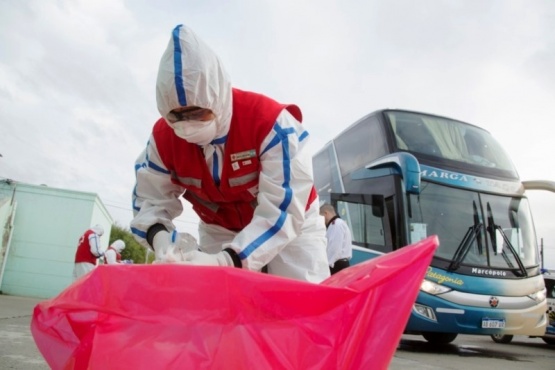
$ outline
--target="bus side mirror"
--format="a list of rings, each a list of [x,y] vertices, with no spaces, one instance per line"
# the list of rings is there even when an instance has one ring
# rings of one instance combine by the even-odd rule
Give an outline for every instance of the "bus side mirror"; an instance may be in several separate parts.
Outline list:
[[[387,155],[365,166],[366,170],[367,169],[394,168],[399,171],[403,179],[406,193],[418,194],[420,193],[421,173],[419,162],[411,153],[400,152],[402,153],[395,153]]]

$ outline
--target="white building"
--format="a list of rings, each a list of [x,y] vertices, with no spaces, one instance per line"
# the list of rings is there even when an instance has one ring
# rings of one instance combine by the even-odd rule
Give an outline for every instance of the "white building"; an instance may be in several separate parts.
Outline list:
[[[20,183],[9,180],[0,180],[0,292],[4,294],[43,298],[52,298],[73,282],[72,276],[76,249],[80,237],[87,229],[96,224],[103,225],[105,232],[101,239],[103,248],[107,247],[113,220],[97,194]]]

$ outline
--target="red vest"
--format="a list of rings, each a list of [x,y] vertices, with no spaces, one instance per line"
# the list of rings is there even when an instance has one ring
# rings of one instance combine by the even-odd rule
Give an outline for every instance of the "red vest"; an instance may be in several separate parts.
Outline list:
[[[108,250],[113,250],[116,254],[116,262],[120,263],[121,261],[121,254],[114,248],[110,246],[109,246],[106,251]],[[106,252],[104,254],[104,263],[107,264],[108,262],[106,256]]]
[[[95,232],[92,230],[88,230],[80,237],[75,257],[75,263],[87,262],[92,264],[96,264],[97,257],[93,255],[90,251],[89,236]]]
[[[191,204],[202,221],[209,224],[216,224],[233,231],[240,231],[251,221],[256,205],[260,169],[259,148],[274,125],[278,116],[283,109],[287,109],[297,120],[302,121],[301,112],[297,106],[280,104],[264,95],[233,89],[233,114],[225,147],[220,185],[216,185],[207,166],[202,150],[197,144],[191,144],[175,135],[162,117],[155,125],[153,133],[161,159],[166,167],[171,173],[173,183],[181,185],[187,190],[184,196]],[[307,206],[308,207],[317,196],[313,187]]]

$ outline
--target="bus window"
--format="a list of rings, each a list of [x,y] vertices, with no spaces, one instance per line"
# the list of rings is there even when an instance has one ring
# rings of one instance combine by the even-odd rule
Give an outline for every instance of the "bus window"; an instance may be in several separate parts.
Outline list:
[[[514,167],[506,153],[489,132],[479,128],[462,122],[440,117],[430,116],[407,112],[390,111],[386,113],[394,133],[398,149],[416,153],[420,153],[483,167],[492,168],[514,172]]]
[[[504,197],[485,194],[481,196],[483,203],[490,207],[493,216],[487,221],[489,230],[494,226],[496,229],[494,234],[490,233],[491,242],[492,247],[490,255],[490,266],[501,268],[515,268],[518,264],[517,259],[520,259],[524,266],[528,267],[539,264],[539,259],[535,250],[536,242],[535,235],[532,229],[528,228],[522,228],[521,225],[528,225],[532,223],[530,209],[526,198],[522,198]]]
[[[315,186],[320,198],[320,201],[326,202],[330,202],[330,196],[331,192],[343,192],[343,187],[341,177],[339,173],[339,169],[334,151],[333,145],[329,144],[313,157],[313,166]]]
[[[504,228],[502,234],[499,229],[496,234],[497,242],[497,246],[498,248],[497,253],[502,253],[504,249],[508,251],[509,245],[504,239],[503,234],[506,236],[511,245],[515,250],[521,259],[525,256],[525,251],[523,248],[523,241],[522,236],[519,229],[515,228]]]
[[[332,158],[331,154],[333,149],[331,145],[327,145],[323,150],[316,154],[313,158],[313,166],[315,187],[320,196],[321,201],[329,202],[329,192],[331,192],[332,164]]]
[[[418,121],[410,120],[397,120],[397,136],[398,144],[401,143],[405,145],[408,150],[426,154],[440,156],[440,150],[429,130],[419,117]]]
[[[469,130],[464,137],[468,149],[468,153],[469,157],[474,163],[482,165],[486,167],[494,167],[496,166],[490,150],[488,146],[484,141],[482,137],[476,133]]]
[[[420,195],[410,195],[412,214],[410,221],[410,230],[411,243],[417,242],[426,236],[438,235],[440,244],[435,256],[447,260],[452,260],[469,229],[476,224],[473,204],[480,205],[478,194],[468,191],[442,186],[424,181]],[[479,245],[485,245],[484,241],[474,240],[463,263],[474,264],[482,264],[487,263],[485,259],[486,251]]]
[[[334,141],[336,149],[339,166],[343,176],[350,174],[353,170],[361,168],[372,161],[387,154],[387,142],[385,134],[377,118],[370,116],[363,122],[350,128],[336,139]]]
[[[385,251],[386,242],[382,218],[375,216],[376,213],[372,205],[368,204],[351,203],[343,202],[338,202],[337,207],[339,209],[345,208],[347,214],[346,218],[350,224],[352,235],[353,244],[367,248],[371,248],[376,250]]]

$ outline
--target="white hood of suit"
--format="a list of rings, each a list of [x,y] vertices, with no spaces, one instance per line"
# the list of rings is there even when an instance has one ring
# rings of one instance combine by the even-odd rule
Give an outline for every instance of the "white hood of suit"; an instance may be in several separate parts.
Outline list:
[[[111,245],[118,253],[124,250],[122,249],[125,249],[125,243],[123,240],[119,239],[115,241]]]
[[[91,228],[98,236],[102,236],[104,233],[104,229],[101,224],[97,224]]]
[[[156,96],[158,109],[161,115],[168,121],[168,113],[173,109],[185,106],[196,106],[211,109],[216,117],[217,130],[216,139],[224,136],[228,133],[232,112],[232,86],[228,75],[216,54],[187,26],[179,25],[173,30],[171,39],[161,59],[156,84]]]

